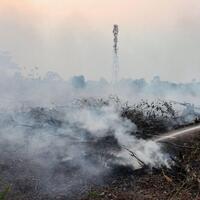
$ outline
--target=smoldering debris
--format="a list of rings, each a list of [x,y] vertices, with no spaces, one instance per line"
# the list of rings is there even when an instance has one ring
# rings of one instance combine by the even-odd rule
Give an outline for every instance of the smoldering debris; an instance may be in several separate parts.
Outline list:
[[[126,168],[127,167],[133,170],[141,166],[138,159],[147,166],[154,167],[164,166],[169,167],[171,163],[170,156],[163,150],[161,145],[150,140],[151,137],[155,135],[188,123],[184,119],[183,112],[178,112],[173,108],[173,104],[169,102],[160,101],[149,103],[144,101],[140,104],[130,105],[123,103],[117,98],[113,97],[105,100],[92,98],[80,99],[72,102],[65,106],[45,107],[29,107],[0,113],[0,147],[1,151],[0,160],[1,176],[3,179],[3,183],[12,184],[12,194],[21,193],[20,200],[24,194],[27,199],[29,195],[33,199],[43,199],[46,195],[46,199],[52,199],[56,196],[62,195],[69,198],[78,198],[78,194],[84,193],[91,185],[103,183],[117,166]],[[195,122],[198,116],[194,113],[193,120]],[[129,154],[134,151],[135,158]]]
[[[173,141],[173,143],[166,144],[165,148],[169,150],[171,155],[177,155],[173,157],[175,164],[170,168],[163,167],[158,169],[152,169],[149,173],[145,168],[135,171],[134,170],[134,175],[129,169],[125,168],[119,168],[120,172],[123,172],[123,176],[118,179],[116,178],[111,184],[99,187],[94,187],[80,200],[110,200],[111,198],[114,200],[122,200],[145,199],[184,199],[191,200],[200,198],[199,187],[200,187],[199,183],[200,173],[199,169],[200,163],[200,134],[197,134],[195,137],[183,138],[180,140]]]

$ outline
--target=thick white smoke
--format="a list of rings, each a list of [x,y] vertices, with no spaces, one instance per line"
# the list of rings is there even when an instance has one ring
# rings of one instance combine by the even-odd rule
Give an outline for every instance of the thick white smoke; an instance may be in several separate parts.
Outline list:
[[[26,167],[30,168],[34,173],[39,174],[39,182],[45,192],[47,190],[55,193],[60,192],[68,193],[76,189],[80,184],[79,180],[90,181],[96,177],[99,181],[103,175],[107,174],[111,171],[113,166],[119,165],[130,166],[134,169],[140,167],[138,160],[131,156],[128,150],[133,151],[139,159],[140,159],[147,165],[154,167],[158,167],[162,165],[169,166],[169,162],[168,155],[162,152],[160,145],[152,141],[146,141],[141,139],[137,139],[132,135],[137,129],[136,125],[127,119],[124,119],[120,116],[119,109],[111,105],[94,106],[90,105],[73,105],[72,103],[65,107],[47,108],[23,108],[23,110],[1,112],[0,121],[0,141],[1,159],[6,159],[8,157],[19,162]],[[24,160],[31,163],[27,167]],[[27,178],[26,170],[22,172]],[[22,176],[20,172],[17,176]]]
[[[108,154],[115,154],[122,162],[131,164],[134,167],[136,167],[133,157],[127,156],[121,156],[129,153],[124,148],[124,147],[135,152],[145,163],[153,166],[166,164],[167,158],[161,151],[161,149],[159,145],[151,141],[146,141],[141,139],[137,139],[130,133],[134,133],[137,129],[136,125],[127,119],[123,119],[120,114],[114,106],[109,105],[97,107],[89,106],[67,106],[69,107],[56,108],[33,108],[21,111],[16,111],[7,113],[5,112],[1,114],[1,143],[4,144],[8,143],[13,148],[21,146],[25,153],[38,161],[39,155],[45,152],[49,152],[53,155],[48,162],[52,163],[55,158],[56,160],[57,149],[63,152],[62,159],[73,159],[73,157],[77,157],[85,151],[84,147],[86,147],[105,137],[110,136],[115,138],[120,150],[117,152],[111,150]],[[117,145],[112,143],[110,149],[112,149],[112,145]]]
[[[145,164],[151,167],[170,166],[170,161],[168,155],[162,151],[162,147],[158,144],[150,140],[138,139],[133,135],[137,130],[137,125],[125,118],[121,117],[121,105],[117,100],[109,103],[103,100],[99,101],[95,101],[96,98],[106,98],[114,92],[124,101],[136,102],[143,98],[152,99],[172,97],[177,90],[181,95],[184,90],[182,85],[178,90],[176,86],[174,90],[171,94],[169,89],[174,87],[171,83],[165,88],[166,82],[157,92],[157,87],[159,80],[148,85],[144,80],[135,81],[120,81],[114,91],[111,85],[104,80],[98,82],[86,81],[83,76],[75,77],[68,81],[61,80],[57,74],[50,73],[44,78],[34,77],[24,78],[19,72],[12,75],[2,75],[0,81],[0,148],[1,152],[0,159],[6,162],[11,162],[16,168],[14,175],[10,175],[9,171],[5,176],[10,181],[23,174],[26,178],[32,173],[39,177],[39,182],[43,190],[54,192],[66,192],[75,190],[81,184],[79,180],[89,181],[93,180],[95,175],[99,181],[103,175],[107,174],[112,170],[112,166],[117,165],[131,166],[134,169],[140,167],[138,160],[130,155],[130,151],[134,152],[136,156]],[[188,93],[192,100],[197,99],[195,95]],[[86,101],[90,97],[94,97],[93,101]],[[74,101],[76,98],[86,100]],[[174,99],[179,100],[178,94]],[[190,86],[194,88],[199,84]],[[26,171],[29,167],[30,171]]]

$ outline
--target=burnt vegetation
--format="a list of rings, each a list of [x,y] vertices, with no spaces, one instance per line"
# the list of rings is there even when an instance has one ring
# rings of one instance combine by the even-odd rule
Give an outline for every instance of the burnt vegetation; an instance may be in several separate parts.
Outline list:
[[[79,166],[71,160],[60,160],[61,151],[56,156],[56,165],[50,169],[51,177],[41,166],[31,162],[29,159],[23,158],[23,154],[19,156],[17,152],[10,151],[9,147],[1,147],[0,164],[0,200],[8,200],[57,199],[82,199],[86,200],[101,199],[125,200],[140,199],[200,199],[200,181],[200,138],[199,134],[194,138],[163,143],[163,150],[170,154],[173,165],[169,168],[165,167],[155,168],[150,168],[132,152],[127,149],[134,159],[138,160],[142,168],[135,170],[129,166],[122,166],[112,161],[116,159],[109,151],[117,151],[121,148],[110,130],[110,134],[100,138],[96,139],[86,130],[80,129],[81,128],[62,119],[65,117],[60,110],[67,108],[64,106],[51,109],[45,108],[30,108],[28,112],[21,114],[32,119],[32,124],[22,123],[20,126],[26,127],[30,134],[35,134],[40,128],[53,127],[54,133],[60,127],[72,126],[73,132],[84,132],[84,138],[86,138],[87,148],[85,157],[85,161],[93,164],[94,166],[109,167],[109,173],[104,174],[101,181],[96,176],[86,178],[80,170]],[[176,111],[175,106],[176,102],[170,102],[159,100],[154,102],[142,101],[134,105],[123,103],[116,97],[112,97],[108,100],[100,99],[79,99],[73,102],[71,106],[85,107],[94,108],[107,106],[114,104],[122,119],[128,119],[137,126],[137,130],[129,133],[140,139],[150,139],[165,132],[183,127],[200,122],[200,114],[199,109],[189,104],[182,104],[184,111],[180,113]],[[73,187],[65,189],[67,185],[67,178],[72,178],[79,182],[78,187]],[[16,126],[20,125],[10,116],[5,119]],[[40,156],[45,160],[45,156],[51,156],[51,152],[46,152]],[[61,177],[66,180],[65,184],[59,182]],[[39,181],[43,175],[46,181]],[[65,191],[71,189],[70,193],[65,194]],[[44,190],[44,184],[50,185]],[[54,187],[60,187],[59,190],[53,190]],[[105,160],[110,160],[113,162],[107,162],[105,166]],[[52,143],[52,148],[57,148]],[[58,137],[63,137],[60,133]],[[52,190],[49,194],[48,190]],[[19,146],[18,148],[24,148]]]
[[[152,169],[144,168],[134,171],[134,172],[129,169],[125,168],[117,169],[120,171],[116,171],[117,175],[113,181],[109,184],[103,187],[96,187],[91,189],[91,191],[81,200],[111,200],[109,199],[118,200],[147,200],[156,199],[171,200],[198,200],[200,196],[200,134],[195,137],[188,140],[181,140],[166,144],[165,148],[169,151],[171,151],[172,158],[175,164],[170,168],[163,167],[158,169]]]

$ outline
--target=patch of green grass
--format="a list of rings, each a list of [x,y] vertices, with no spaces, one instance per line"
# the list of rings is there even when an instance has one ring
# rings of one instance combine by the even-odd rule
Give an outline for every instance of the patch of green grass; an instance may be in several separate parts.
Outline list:
[[[0,200],[5,200],[7,195],[9,192],[11,188],[9,187],[11,186],[7,186],[4,190],[5,191],[0,192]]]
[[[88,194],[88,197],[92,199],[95,199],[99,197],[99,196],[98,192],[94,191],[90,191]],[[0,200],[1,200],[1,199],[0,198]]]

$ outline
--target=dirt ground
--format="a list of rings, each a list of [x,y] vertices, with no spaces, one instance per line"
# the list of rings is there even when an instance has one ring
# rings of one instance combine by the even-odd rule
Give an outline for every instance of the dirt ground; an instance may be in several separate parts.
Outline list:
[[[173,155],[174,165],[171,169],[161,168],[163,169],[153,169],[145,168],[134,171],[125,167],[120,167],[116,168],[108,181],[104,185],[98,186],[91,186],[90,191],[83,191],[81,194],[74,192],[75,199],[88,200],[163,200],[200,200],[200,133],[198,136],[193,138],[186,138],[182,141],[171,141],[165,144],[168,151]],[[0,195],[0,200],[35,200],[39,199],[46,200],[70,200],[67,196],[59,194],[53,197],[38,194],[39,192],[36,186],[34,177],[31,178],[25,177],[24,181],[15,182],[7,184],[1,180],[0,183],[1,190]],[[1,163],[1,170],[6,170],[7,167]]]
[[[193,138],[184,138],[184,140],[174,141],[169,142],[165,147],[174,153],[174,166],[170,169],[162,168],[164,169],[142,169],[132,174],[128,173],[120,177],[112,182],[111,184],[104,187],[96,188],[92,188],[91,191],[81,200],[148,200],[200,200],[200,133],[198,136]]]

